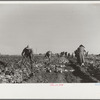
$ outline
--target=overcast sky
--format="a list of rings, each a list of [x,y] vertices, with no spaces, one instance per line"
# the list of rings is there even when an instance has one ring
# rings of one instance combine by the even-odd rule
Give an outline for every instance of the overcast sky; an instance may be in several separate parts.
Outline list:
[[[95,5],[91,4],[11,4],[13,5],[7,4],[0,4],[0,50],[1,54],[20,54],[25,46],[29,44],[32,49],[33,47],[33,49],[35,53],[37,48],[37,53],[44,53],[48,50],[50,50],[55,53],[56,52],[67,51],[71,53],[72,52],[81,44],[85,45],[85,49],[91,53],[97,54],[100,53],[100,6],[99,4]]]

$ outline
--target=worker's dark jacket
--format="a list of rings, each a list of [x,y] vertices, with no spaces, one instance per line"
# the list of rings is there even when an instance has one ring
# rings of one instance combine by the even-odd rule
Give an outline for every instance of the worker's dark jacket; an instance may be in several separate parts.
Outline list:
[[[85,52],[84,47],[79,47],[77,50],[77,56],[76,54],[77,58],[77,61],[80,65],[85,62],[84,55],[84,50]]]

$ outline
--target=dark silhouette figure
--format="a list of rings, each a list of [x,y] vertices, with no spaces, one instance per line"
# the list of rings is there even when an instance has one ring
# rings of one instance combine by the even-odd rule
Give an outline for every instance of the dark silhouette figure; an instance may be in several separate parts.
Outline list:
[[[65,57],[69,56],[68,55],[67,51],[66,53],[65,51]]]
[[[64,51],[60,53],[60,57],[61,57],[65,56],[65,52]]]
[[[85,47],[82,45],[80,45],[75,52],[75,57],[77,57],[77,63],[82,66],[82,64],[83,66],[85,61],[84,57],[85,53],[84,55],[85,51]]]
[[[52,52],[51,51],[47,51],[45,55],[45,58],[46,56],[49,60],[50,61],[52,54]]]
[[[70,57],[70,53],[68,53],[68,57]]]
[[[23,59],[21,60],[28,59],[32,67],[32,63],[33,59],[32,61],[33,56],[33,52],[31,48],[30,49],[28,45],[27,47],[24,48],[21,55],[22,55]]]

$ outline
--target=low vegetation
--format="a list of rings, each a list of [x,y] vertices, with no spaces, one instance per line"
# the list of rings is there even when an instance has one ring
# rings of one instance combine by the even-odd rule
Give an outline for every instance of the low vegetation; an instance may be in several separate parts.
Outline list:
[[[34,56],[32,65],[32,69],[31,70],[31,65],[29,61],[27,60],[26,59],[23,63],[22,61],[22,57],[21,56],[17,56],[1,55],[0,58],[0,83],[84,83],[99,82],[100,80],[100,56],[93,55],[89,55],[86,57],[84,58],[86,59],[85,66],[79,67],[81,66],[77,65],[76,58],[74,57],[58,57],[55,55],[52,56],[50,61],[41,54],[42,55],[36,55]]]

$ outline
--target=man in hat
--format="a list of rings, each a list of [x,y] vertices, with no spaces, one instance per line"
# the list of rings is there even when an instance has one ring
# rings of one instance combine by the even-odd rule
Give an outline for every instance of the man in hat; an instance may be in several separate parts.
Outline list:
[[[81,44],[75,52],[75,56],[77,57],[77,62],[80,66],[84,66],[85,58],[84,60],[85,47],[82,45]]]
[[[49,60],[50,61],[52,54],[52,52],[51,51],[47,51],[45,55],[45,58],[46,56]]]
[[[23,59],[24,61],[24,59],[28,59],[32,65],[33,52],[31,48],[30,49],[28,44],[27,47],[24,48],[21,55],[22,55]]]

